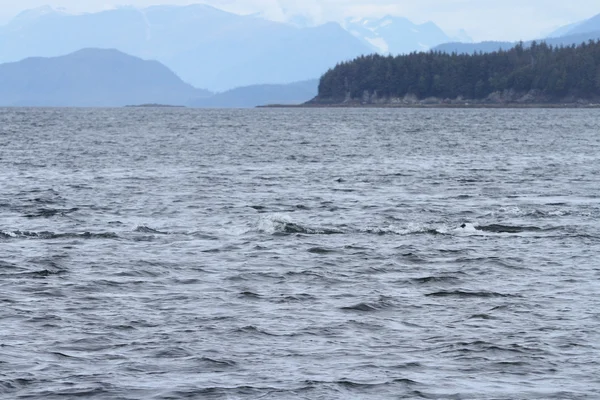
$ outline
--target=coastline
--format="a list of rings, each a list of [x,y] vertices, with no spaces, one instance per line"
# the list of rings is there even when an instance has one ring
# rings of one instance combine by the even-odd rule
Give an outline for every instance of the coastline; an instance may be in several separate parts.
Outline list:
[[[401,97],[391,97],[378,95],[377,91],[365,91],[361,97],[351,97],[349,93],[343,98],[322,97],[318,95],[314,98],[302,104],[292,106],[276,104],[267,105],[262,107],[275,108],[289,107],[300,108],[445,108],[454,108],[465,109],[469,108],[504,109],[559,108],[600,108],[600,96],[596,96],[585,98],[573,94],[560,97],[550,97],[537,90],[522,91],[506,90],[491,93],[483,98],[466,98],[461,95],[451,98],[430,97],[420,98],[413,94],[406,94]]]
[[[409,109],[593,109],[600,108],[600,103],[595,103],[582,104],[578,103],[529,103],[525,104],[519,103],[490,104],[476,103],[454,104],[365,104],[355,103],[315,104],[304,103],[296,105],[280,104],[273,104],[257,106],[256,108],[370,108],[381,109],[386,108]]]

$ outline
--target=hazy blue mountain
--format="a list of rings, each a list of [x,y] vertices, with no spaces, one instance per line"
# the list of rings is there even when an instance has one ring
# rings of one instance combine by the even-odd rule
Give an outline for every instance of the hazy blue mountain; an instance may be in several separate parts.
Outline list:
[[[542,40],[554,46],[569,46],[574,44],[577,45],[592,40],[596,40],[600,39],[600,28],[599,30],[582,33],[569,34],[569,35],[556,38],[551,38],[544,39]]]
[[[379,19],[374,19],[346,20],[345,28],[357,37],[376,47],[382,53],[400,54],[409,53],[415,51],[425,51],[437,45],[453,40],[447,35],[436,25],[432,22],[428,22],[423,24],[415,24],[403,17],[387,16]],[[463,30],[461,33],[462,39],[469,40],[466,34]]]
[[[148,61],[128,55],[116,50],[84,49],[65,56],[49,58],[35,57],[12,63],[0,64],[0,106],[121,106],[134,104],[155,103],[177,105],[183,105],[194,99],[211,95],[211,93],[204,90],[197,89],[185,83],[166,67],[157,61]]]
[[[547,38],[553,38],[568,35],[570,31],[583,22],[580,22],[582,21],[570,24],[558,28],[547,35]]]
[[[262,83],[286,83],[314,78],[339,62],[350,59],[361,54],[373,52],[373,48],[350,34],[337,24],[328,24],[318,27],[302,28],[266,20],[255,16],[240,16],[205,5],[184,6],[156,6],[143,9],[129,7],[82,15],[69,15],[47,8],[32,10],[23,13],[8,24],[0,28],[0,62],[16,61],[31,56],[59,56],[84,48],[113,48],[141,58],[158,60],[170,68],[185,81],[199,87],[221,90],[239,86]]]
[[[560,37],[578,35],[594,32],[600,31],[600,13],[592,18],[572,24],[567,25],[558,29],[548,36],[550,37]]]
[[[76,16],[66,14],[45,7],[23,12],[7,25],[0,28],[0,62],[18,61],[27,57],[53,57],[67,54],[85,48],[114,48],[129,54],[144,57],[142,45],[147,40],[146,24],[143,14],[133,8],[126,8]]]
[[[560,27],[551,33],[545,38],[536,39],[536,43],[543,41],[554,46],[564,46],[577,45],[590,40],[596,40],[600,39],[600,13],[592,18]],[[505,42],[487,41],[489,42],[471,43],[458,43],[454,42],[446,43],[434,47],[433,50],[449,53],[453,52],[467,54],[473,54],[479,52],[492,52],[501,49],[506,50],[515,46],[518,42]],[[528,46],[533,41],[526,41],[523,45]]]
[[[406,53],[427,50],[438,44],[451,41],[464,42],[473,42],[471,38],[464,29],[459,30],[455,37],[450,37],[440,28],[432,22],[416,24],[404,17],[388,15],[382,18],[346,18],[342,26],[356,37],[373,48],[377,52],[385,54],[392,53]],[[290,13],[286,8],[282,7],[283,16],[287,23],[299,27],[316,27],[314,16]]]
[[[448,53],[471,54],[482,52],[487,53],[499,50],[500,49],[507,50],[515,46],[518,42],[499,42],[489,41],[491,42],[469,43],[446,43],[433,48],[434,51],[439,51]],[[536,40],[538,43],[543,41],[552,46],[564,46],[577,45],[592,40],[596,40],[600,39],[600,30],[595,31],[558,37],[549,37]],[[531,41],[524,42],[526,48],[533,42]]]
[[[469,54],[473,54],[477,52],[484,52],[484,53],[510,49],[515,46],[516,42],[486,41],[485,42],[473,43],[461,43],[455,42],[445,43],[434,47],[432,50],[448,53]]]
[[[455,38],[453,38],[453,41],[457,42],[466,43],[473,43],[473,40],[464,29],[460,29],[457,34]]]
[[[339,62],[348,60],[358,55],[375,51],[351,35],[338,25],[332,23],[312,28],[300,29],[263,20],[254,20],[252,29],[222,31],[216,43],[209,37],[199,38],[195,48],[180,54],[169,61],[167,65],[173,65],[176,72],[198,86],[219,90],[235,87],[266,83],[286,83],[310,79],[320,75]],[[192,80],[191,76],[196,76],[202,80]]]
[[[316,96],[318,91],[319,79],[305,81],[288,84],[277,84],[255,85],[237,88],[203,99],[199,99],[190,103],[191,107],[212,108],[250,108],[262,105],[277,104],[301,104],[308,101]]]
[[[37,22],[47,18],[53,18],[57,16],[64,15],[68,15],[60,10],[57,10],[47,5],[38,8],[26,10],[19,14],[8,23],[9,29],[16,29],[21,28],[29,24]]]

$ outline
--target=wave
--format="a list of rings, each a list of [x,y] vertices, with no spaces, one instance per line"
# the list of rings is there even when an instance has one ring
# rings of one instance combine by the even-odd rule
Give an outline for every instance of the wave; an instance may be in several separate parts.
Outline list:
[[[358,232],[362,233],[380,235],[398,235],[402,236],[415,235],[445,235],[449,234],[449,233],[446,227],[442,226],[431,227],[424,224],[410,224],[404,228],[393,226],[381,228],[377,227],[373,228],[367,228],[359,229]]]
[[[258,225],[258,230],[265,233],[277,235],[301,234],[314,235],[319,235],[342,234],[345,232],[337,229],[308,227],[291,221],[289,217],[282,215],[269,215],[271,216],[266,216],[260,219]]]
[[[347,379],[343,379],[331,381],[307,380],[303,382],[310,387],[319,387],[325,385],[336,385],[348,389],[375,389],[379,387],[393,385],[418,386],[422,384],[409,378],[395,378],[397,379],[373,381],[362,381]]]
[[[277,303],[281,303],[300,302],[313,301],[316,299],[315,296],[309,294],[301,293],[302,294],[290,295],[286,296],[282,298],[276,300]]]
[[[410,279],[410,282],[417,284],[448,283],[452,283],[460,280],[461,279],[455,276],[425,276],[427,277],[414,278]]]
[[[472,234],[476,235],[489,234],[504,234],[537,233],[553,231],[564,229],[564,227],[551,227],[545,228],[528,225],[511,225],[496,223],[479,225],[471,223],[465,223],[453,225],[441,224],[410,223],[403,227],[394,225],[378,227],[352,227],[345,225],[337,227],[320,227],[308,226],[294,221],[286,215],[274,214],[276,215],[266,215],[260,218],[257,228],[259,232],[275,235],[291,235],[295,234],[316,235],[366,234],[383,236],[388,235],[408,236],[413,235],[427,235],[440,236]],[[315,247],[309,252],[320,253],[334,252],[330,249]]]
[[[0,392],[5,392],[9,390],[20,390],[36,383],[38,383],[38,381],[34,379],[22,378],[16,378],[18,379],[3,380],[0,384]]]
[[[463,223],[453,231],[459,234],[463,233],[472,234],[509,234],[532,233],[539,233],[555,231],[566,228],[561,226],[542,228],[542,227],[527,225],[509,225],[496,223],[485,225],[478,225],[470,223]]]
[[[243,291],[245,292],[241,292],[239,295],[240,298],[257,299],[261,299],[262,297],[261,295],[250,291]]]
[[[362,302],[355,305],[339,308],[342,310],[349,311],[370,312],[374,312],[382,310],[393,306],[389,299],[385,298],[386,297],[381,297],[380,299],[374,302]]]
[[[295,336],[295,334],[282,334],[272,333],[265,330],[252,325],[248,325],[240,328],[234,329],[234,332],[238,333],[249,334],[260,335],[278,337],[291,336]]]
[[[79,208],[64,209],[42,208],[33,213],[24,215],[27,218],[33,219],[34,218],[49,218],[55,216],[65,216],[68,214],[75,212],[79,210]]]
[[[46,205],[63,203],[64,205],[65,199],[55,190],[51,188],[49,189],[35,189],[28,191],[19,193],[20,197],[21,196],[25,197],[36,196],[29,200],[31,203],[38,204],[46,204]]]
[[[497,354],[502,353],[506,355],[514,355],[518,356],[523,355],[529,355],[527,356],[538,355],[542,356],[548,354],[546,350],[541,347],[527,346],[518,343],[504,344],[500,344],[483,340],[469,341],[471,342],[465,341],[445,345],[438,350],[443,354],[454,354],[455,356],[463,358],[469,355],[482,354],[493,352]],[[508,360],[506,359],[502,362],[515,361],[522,361],[520,360]]]
[[[379,227],[351,228],[345,225],[340,227],[319,227],[307,226],[294,221],[288,216],[279,214],[262,216],[257,225],[257,231],[274,235],[288,235],[295,234],[318,235],[362,234],[383,235],[411,235],[416,234],[445,235],[449,234],[449,229],[445,226],[441,225],[433,227],[425,224],[410,224],[404,228],[395,226]],[[319,253],[332,252],[330,249],[314,248],[311,252]]]
[[[138,226],[134,231],[134,232],[139,233],[158,234],[163,235],[167,235],[168,233],[153,229],[146,226]]]
[[[432,293],[426,294],[427,297],[448,297],[471,298],[483,298],[506,297],[512,297],[513,295],[487,291],[472,291],[456,290],[451,291],[440,291]]]
[[[48,231],[36,232],[15,230],[17,231],[0,231],[0,239],[66,239],[72,238],[83,239],[117,239],[120,237],[115,233],[111,232],[95,233],[88,232],[78,233],[57,233]]]
[[[56,270],[42,269],[44,270],[34,271],[25,273],[17,274],[20,276],[26,276],[36,278],[47,278],[47,277],[63,275],[68,273],[68,271],[64,270]]]
[[[590,210],[577,210],[569,207],[569,203],[559,202],[554,202],[552,203],[547,203],[543,206],[552,208],[536,208],[522,208],[517,206],[507,207],[502,207],[497,210],[490,213],[489,216],[504,215],[512,217],[528,217],[536,219],[541,219],[571,216],[590,216]]]
[[[338,252],[336,250],[319,247],[314,247],[309,249],[308,248],[308,252],[314,254],[320,254],[322,255],[327,254],[334,253]]]
[[[538,227],[532,226],[511,226],[499,224],[492,224],[490,225],[476,226],[475,229],[480,231],[496,233],[513,233],[534,232],[538,232],[544,230]]]
[[[201,357],[196,359],[198,362],[206,364],[207,367],[235,367],[238,363],[232,360],[225,360],[227,359],[220,360],[207,357]]]
[[[360,303],[355,305],[346,307],[341,307],[341,310],[352,311],[370,312],[377,311],[380,309],[379,305],[375,303]]]

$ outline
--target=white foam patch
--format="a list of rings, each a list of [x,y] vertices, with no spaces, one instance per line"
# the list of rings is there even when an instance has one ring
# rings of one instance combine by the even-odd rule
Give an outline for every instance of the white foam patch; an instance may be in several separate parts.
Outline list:
[[[474,225],[470,223],[467,223],[455,229],[452,232],[465,234],[482,233],[476,229]]]
[[[286,224],[290,224],[293,223],[291,218],[287,215],[283,214],[272,214],[270,215],[265,215],[260,218],[257,224],[256,229],[257,231],[269,234],[273,234],[277,232],[282,232],[284,229]]]
[[[418,234],[450,234],[449,228],[445,225],[438,225],[434,226],[425,224],[415,223],[409,223],[407,226],[403,227],[392,225],[385,227],[369,227],[358,230],[361,232],[375,234],[391,234],[403,236]]]
[[[499,209],[499,213],[505,214],[519,216],[527,214],[520,208],[516,206],[512,206],[514,207],[503,207]]]

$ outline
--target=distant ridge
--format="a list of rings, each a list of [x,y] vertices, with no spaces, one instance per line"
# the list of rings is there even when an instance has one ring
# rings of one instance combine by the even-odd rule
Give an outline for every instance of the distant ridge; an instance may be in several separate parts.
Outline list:
[[[488,53],[500,50],[508,50],[516,46],[519,42],[486,41],[478,43],[462,43],[454,42],[442,44],[435,47],[431,50],[440,52],[463,54]],[[528,47],[534,42],[539,43],[544,42],[549,45],[554,46],[564,46],[579,45],[586,42],[600,39],[600,26],[597,30],[581,32],[582,33],[571,33],[563,36],[555,37],[551,37],[523,42],[524,47]]]
[[[214,94],[206,90],[198,89],[184,82],[160,62],[143,60],[112,49],[84,49],[64,56],[47,58],[39,57],[30,58],[14,63],[0,64],[0,106],[86,107],[162,107],[185,106],[204,108],[249,108],[269,104],[301,104],[317,96],[318,79],[285,84],[272,84],[252,85]]]
[[[553,37],[560,37],[578,35],[594,32],[600,32],[600,13],[588,19],[572,24],[560,28],[554,32],[549,36]]]
[[[202,108],[251,108],[266,105],[273,104],[296,105],[301,104],[311,99],[317,95],[319,80],[316,79],[283,85],[281,84],[274,84],[254,85],[237,88],[206,98],[196,100],[190,103],[190,106]]]
[[[195,88],[184,82],[160,62],[143,60],[112,49],[84,49],[64,56],[45,58],[40,57],[28,58],[18,62],[0,64],[0,106],[57,106],[106,107],[156,103],[158,104],[183,105],[194,99],[210,96],[210,92]]]

